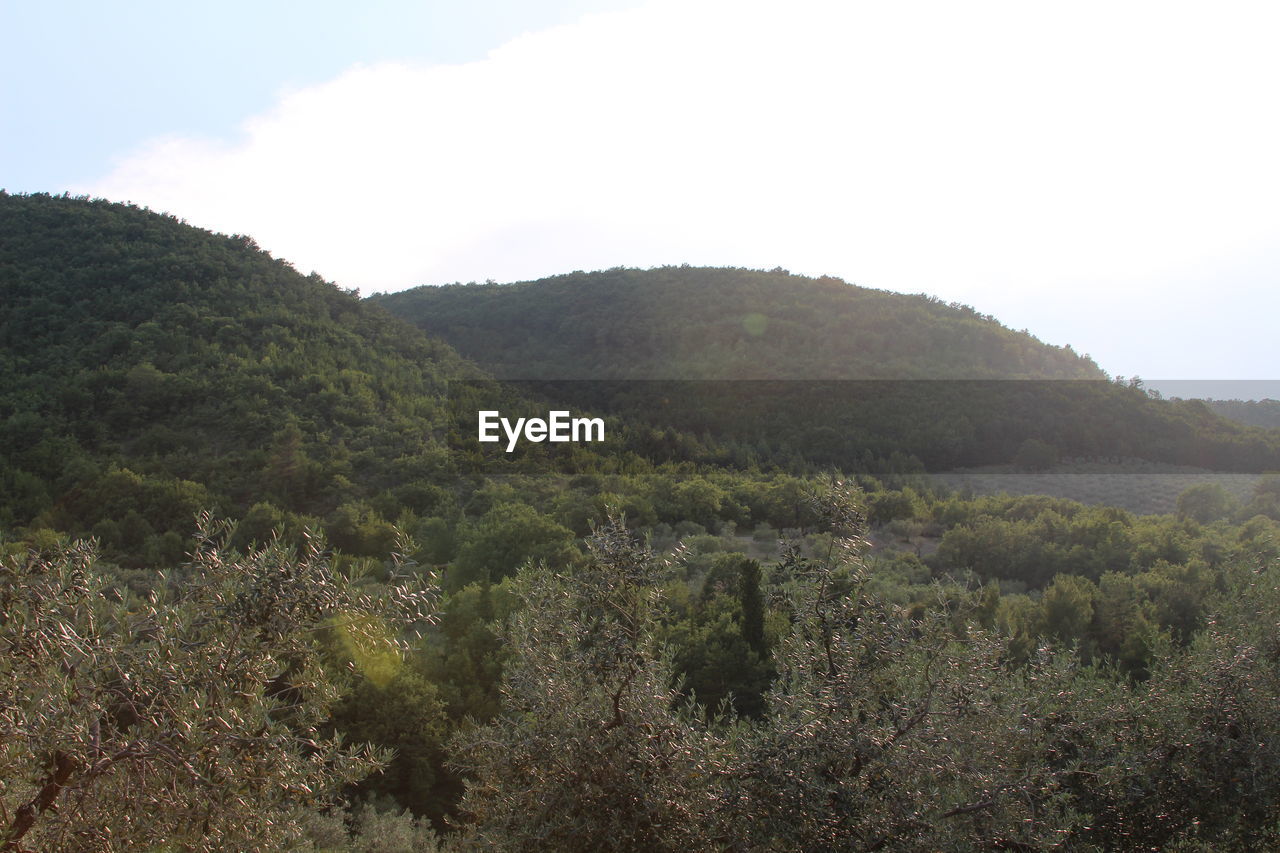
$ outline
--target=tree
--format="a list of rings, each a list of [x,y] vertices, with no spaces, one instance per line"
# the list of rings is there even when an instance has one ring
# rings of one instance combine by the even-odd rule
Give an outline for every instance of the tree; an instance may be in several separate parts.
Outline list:
[[[778,673],[761,720],[707,719],[699,708],[680,705],[673,691],[670,658],[654,641],[657,567],[618,524],[605,527],[591,540],[591,562],[566,576],[529,567],[515,581],[524,605],[510,619],[503,713],[489,725],[465,734],[457,741],[469,786],[460,808],[466,822],[462,845],[505,850],[782,850],[1040,849],[1059,842],[1074,818],[1060,783],[1075,767],[1063,750],[1090,737],[1090,719],[1071,716],[1072,705],[1100,684],[1104,699],[1118,688],[1105,681],[1079,678],[1071,655],[1036,654],[1025,672],[1009,672],[1004,643],[969,620],[972,603],[944,591],[917,613],[870,596],[862,561],[864,520],[840,487],[825,515],[833,533],[826,555],[809,559],[792,549],[783,566],[791,595],[792,629],[775,654]]]
[[[1178,516],[1193,519],[1202,524],[1208,524],[1228,517],[1238,508],[1239,502],[1220,484],[1215,482],[1194,485],[1182,492],[1177,499]]]
[[[1059,462],[1059,453],[1056,447],[1044,441],[1034,438],[1028,438],[1023,441],[1013,459],[1013,464],[1019,469],[1025,471],[1042,471],[1051,468]]]
[[[447,588],[452,591],[474,582],[498,581],[511,574],[528,561],[542,561],[558,567],[572,559],[575,553],[573,532],[525,504],[502,503],[489,510],[470,531],[456,559],[445,575]]]
[[[277,541],[243,555],[223,548],[230,527],[203,518],[190,564],[161,577],[147,600],[128,600],[98,572],[93,546],[80,543],[4,557],[0,564],[0,777],[0,850],[47,849],[107,850],[172,848],[203,850],[281,848],[303,832],[300,812],[332,803],[342,788],[380,766],[388,755],[319,736],[319,728],[342,690],[345,668],[333,665],[333,648],[366,675],[393,673],[402,661],[396,637],[404,624],[430,617],[431,590],[397,578],[378,597],[355,592],[327,563],[320,542],[308,536],[296,552]]]
[[[459,797],[460,782],[443,771],[444,747],[448,722],[438,689],[413,667],[411,662],[382,685],[368,678],[361,679],[354,688],[333,710],[333,726],[348,738],[395,751],[394,756],[382,771],[363,780],[355,789],[361,794],[386,797],[441,826],[446,809]]]
[[[1081,726],[1057,721],[1051,712],[1064,695],[1071,671],[1060,658],[1038,661],[1038,672],[1026,680],[1003,676],[1003,643],[970,623],[965,609],[973,606],[941,591],[929,605],[911,613],[868,594],[863,560],[865,520],[851,491],[837,483],[822,506],[832,542],[825,554],[810,559],[792,548],[784,559],[784,572],[791,576],[792,629],[775,651],[776,679],[767,697],[767,714],[761,723],[738,733],[732,771],[723,775],[716,818],[736,842],[729,849],[814,850],[1040,849],[1055,842],[1066,819],[1066,805],[1056,792],[1059,768],[1044,759],[1046,742]],[[1045,726],[1028,726],[1027,719],[1048,716]]]
[[[763,595],[761,589],[761,570],[758,561],[743,558],[739,560],[740,577],[739,582],[739,590],[741,610],[741,635],[753,651],[763,658],[768,656],[768,650],[765,633],[765,608]]]
[[[1164,648],[1153,659],[1149,679],[1109,707],[1091,709],[1075,698],[1075,714],[1088,719],[1097,730],[1091,746],[1082,751],[1088,771],[1067,778],[1081,812],[1091,818],[1075,831],[1083,849],[1267,851],[1280,845],[1280,643],[1275,626],[1280,607],[1280,563],[1264,567],[1238,565],[1229,569],[1226,591],[1215,599],[1212,617],[1186,648]]]
[[[715,739],[703,730],[700,712],[678,706],[670,657],[655,645],[656,564],[619,521],[610,521],[589,539],[591,562],[566,575],[531,565],[514,579],[514,589],[523,605],[511,615],[506,634],[511,654],[504,669],[503,713],[488,725],[462,734],[455,743],[460,768],[470,781],[460,808],[464,823],[464,845],[512,851],[696,850],[716,847],[705,834],[713,802],[710,785]]]
[[[1088,579],[1072,575],[1059,574],[1044,592],[1041,603],[1042,630],[1045,635],[1066,643],[1077,643],[1086,639],[1086,634],[1094,618],[1094,601],[1098,593],[1097,587]]]

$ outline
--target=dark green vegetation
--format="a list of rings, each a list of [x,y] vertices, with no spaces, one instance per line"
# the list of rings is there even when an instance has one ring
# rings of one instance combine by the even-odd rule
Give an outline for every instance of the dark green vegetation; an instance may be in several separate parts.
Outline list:
[[[1280,779],[1275,762],[1280,684],[1273,618],[1280,606],[1275,568],[1223,571],[1215,623],[1183,646],[1153,637],[1147,651],[1159,650],[1139,685],[1124,681],[1113,669],[1088,667],[1057,636],[1014,652],[989,592],[965,593],[936,586],[910,607],[899,606],[876,589],[876,573],[861,560],[860,520],[838,496],[825,514],[831,544],[812,556],[791,552],[775,568],[787,618],[772,647],[773,679],[759,721],[706,720],[670,692],[671,660],[660,652],[662,613],[654,594],[665,569],[615,527],[607,527],[592,541],[592,561],[570,577],[523,571],[514,587],[526,606],[507,623],[511,650],[504,690],[509,713],[456,741],[473,782],[463,798],[463,838],[482,849],[685,850],[1016,850],[1263,849],[1275,846]],[[1040,610],[1050,636],[1074,616],[1094,614],[1069,578],[1046,590]],[[1118,594],[1107,607],[1140,613],[1140,597]]]
[[[952,434],[1029,472],[1057,465],[1074,434],[1049,432],[1038,384],[1019,383],[998,414],[1006,429],[952,423],[966,395],[944,391],[846,423],[820,396],[850,385],[814,383],[796,400],[780,385],[722,383],[754,390],[716,403],[735,407],[740,432],[637,415],[650,390],[598,395],[614,415],[604,447],[532,446],[510,455],[477,444],[465,418],[479,407],[543,413],[553,384],[503,385],[417,329],[252,247],[133,207],[66,198],[0,196],[0,485],[0,849],[223,849],[255,843],[281,849],[719,850],[1266,849],[1280,843],[1279,479],[1263,475],[1241,494],[1199,482],[1159,517],[1038,496],[966,498],[915,472]],[[541,337],[590,349],[601,365],[630,365],[639,341],[654,341],[648,367],[665,365],[663,350],[746,370],[756,341],[791,371],[892,358],[913,377],[1092,376],[1097,368],[963,309],[767,272],[668,270],[556,279],[571,295],[584,281],[658,282],[653,305],[632,287],[630,322],[613,318],[608,297],[584,300],[600,324],[549,326],[556,311],[582,319],[571,299],[505,308],[502,288],[467,288],[528,325],[495,324],[490,342],[518,347],[508,363],[537,363]],[[1138,388],[1079,380],[1055,388],[1057,411],[1098,443],[1240,457],[1246,471],[1265,467],[1275,435],[1226,424],[1202,406],[1155,401]],[[835,318],[849,293],[891,329],[860,356]],[[192,538],[203,508],[237,521],[218,537]],[[699,275],[707,282],[705,300],[682,303]],[[414,591],[440,583],[438,603]],[[70,539],[93,536],[98,554]]]
[[[1205,402],[1210,409],[1223,416],[1248,425],[1277,429],[1280,429],[1280,401],[1270,399],[1245,401],[1237,400],[1211,400]]]
[[[570,274],[528,283],[422,287],[370,300],[447,341],[503,379],[690,379],[713,380],[764,379],[845,380],[886,379],[1105,379],[1092,360],[1011,330],[963,305],[948,305],[927,296],[907,296],[852,286],[836,278],[811,279],[779,271],[669,267],[647,271],[620,268],[604,272]]]
[[[324,516],[357,554],[379,536],[362,502],[409,480],[423,480],[451,464],[440,439],[446,378],[466,374],[461,361],[448,347],[409,332],[387,316],[314,276],[307,277],[258,250],[249,238],[213,235],[137,208],[64,198],[0,196],[0,373],[0,444],[4,449],[0,526],[32,525],[99,537],[108,553],[127,563],[147,565],[180,560],[195,510],[203,507],[250,517],[255,533],[297,524],[285,512]]]
[[[1109,382],[1093,362],[1067,348],[1051,347],[964,306],[856,287],[834,278],[811,279],[782,272],[671,267],[646,271],[625,269],[567,275],[521,284],[423,287],[371,300],[454,346],[498,378],[529,380],[521,387],[567,405],[611,413],[652,426],[714,437],[732,460],[802,469],[807,465],[875,472],[956,468],[1013,462],[1029,468],[1050,467],[1059,457],[1132,458],[1220,470],[1256,472],[1280,467],[1280,433],[1228,421],[1197,401],[1162,401],[1144,393],[1138,381],[1125,386]]]

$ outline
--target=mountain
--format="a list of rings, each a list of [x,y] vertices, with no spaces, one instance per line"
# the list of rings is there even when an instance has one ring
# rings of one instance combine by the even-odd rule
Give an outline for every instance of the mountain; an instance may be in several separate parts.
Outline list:
[[[458,286],[366,300],[268,255],[245,236],[214,234],[146,209],[84,198],[0,194],[0,530],[96,535],[109,557],[127,568],[179,563],[199,509],[241,519],[240,543],[315,525],[347,555],[386,556],[394,541],[393,520],[429,539],[436,564],[480,546],[484,519],[516,523],[506,507],[536,493],[539,513],[557,512],[580,535],[604,493],[623,501],[644,492],[632,514],[674,524],[697,515],[710,525],[719,511],[694,512],[696,485],[678,493],[676,478],[714,474],[741,491],[735,518],[757,521],[748,496],[772,470],[908,471],[1067,455],[1123,455],[1229,470],[1280,468],[1280,433],[1229,423],[1198,403],[1165,402],[1107,381],[1089,359],[1011,331],[968,309],[853,287],[835,280],[736,270],[616,270],[509,286]],[[476,413],[484,408],[527,417],[554,407],[610,417],[607,442],[594,446],[527,444],[512,453],[476,440]],[[569,532],[542,516],[525,520],[557,542]],[[496,382],[492,374],[538,381]]]
[[[217,235],[138,207],[64,196],[0,194],[0,448],[0,529],[29,524],[75,533],[97,533],[111,552],[123,554],[179,548],[171,533],[191,531],[193,511],[204,507],[240,516],[256,503],[267,502],[276,510],[327,518],[344,504],[369,498],[413,480],[448,483],[454,474],[444,435],[448,420],[446,391],[448,379],[483,375],[451,349],[315,275],[306,276],[258,248],[249,237]]]
[[[501,383],[450,347],[378,306],[269,256],[244,237],[213,234],[143,209],[87,199],[0,194],[0,647],[0,693],[24,735],[1,749],[5,836],[45,850],[74,835],[146,848],[173,819],[151,794],[202,765],[193,796],[210,801],[187,846],[224,849],[215,830],[248,810],[315,831],[315,849],[368,849],[371,837],[417,837],[424,849],[470,850],[478,838],[530,849],[556,837],[583,848],[583,815],[597,815],[600,844],[641,849],[659,822],[686,848],[829,848],[836,837],[933,850],[960,836],[979,846],[1173,847],[1182,839],[1267,850],[1277,824],[1276,755],[1250,746],[1280,743],[1273,639],[1280,480],[1260,478],[1248,503],[1207,482],[1178,497],[1179,516],[1148,517],[1041,496],[973,499],[940,493],[919,477],[820,478],[796,476],[825,465],[848,472],[1012,455],[1029,467],[1088,448],[1258,466],[1279,458],[1277,433],[1225,422],[1201,402],[1168,402],[1105,380],[1087,359],[1041,344],[965,309],[770,273],[684,270],[573,275],[542,286],[452,288],[422,314],[480,364],[537,381]],[[563,401],[612,412],[603,446],[528,444],[511,453],[476,440],[478,410],[525,416]],[[345,846],[343,811],[303,816],[326,803],[327,780],[297,771],[330,734],[395,751],[386,770],[343,792],[353,802],[388,804],[351,816],[363,837]],[[401,546],[442,579],[438,619],[410,644],[383,645],[426,598],[379,578]],[[333,554],[236,553],[279,532],[289,542],[304,525],[323,529]],[[236,520],[229,549],[192,551],[193,514],[207,509]],[[99,539],[103,559],[59,542],[62,533]],[[413,814],[451,832],[435,843]],[[1028,804],[1046,817],[1028,832]]]
[[[1261,400],[1205,400],[1205,405],[1213,411],[1225,417],[1244,424],[1280,430],[1280,401],[1271,399]]]
[[[1027,460],[1039,466],[1060,457],[1130,458],[1219,469],[1256,471],[1280,465],[1280,432],[1252,429],[1228,421],[1196,402],[1155,400],[1139,388],[1114,384],[1090,358],[1006,328],[989,316],[925,296],[909,296],[857,287],[834,278],[809,278],[778,271],[669,267],[645,271],[632,269],[562,275],[530,283],[422,287],[370,300],[448,342],[498,377],[522,380],[547,398],[729,443],[758,461],[833,466],[848,471],[943,469]]]
[[[853,286],[835,278],[809,278],[780,271],[679,267],[646,270],[624,269],[572,274],[514,284],[427,286],[370,299],[444,340],[503,379],[824,379],[1105,379],[1105,375],[1090,359],[1067,348],[1050,346],[964,306],[950,305],[923,295],[910,296]]]

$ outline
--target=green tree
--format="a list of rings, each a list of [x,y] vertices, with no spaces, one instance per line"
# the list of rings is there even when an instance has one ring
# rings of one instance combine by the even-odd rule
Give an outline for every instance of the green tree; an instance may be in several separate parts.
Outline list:
[[[510,590],[511,578],[497,585],[482,583],[472,584],[450,594],[442,604],[438,627],[432,633],[425,654],[425,667],[433,683],[440,687],[452,718],[458,721],[467,718],[486,723],[499,712],[503,663],[509,650],[502,642],[503,625],[518,601]]]
[[[454,590],[471,583],[497,581],[513,573],[528,561],[544,561],[554,566],[563,566],[576,555],[573,532],[526,504],[504,503],[491,508],[468,533],[456,559],[445,575],[448,588]]]
[[[438,688],[427,680],[409,664],[382,683],[363,677],[332,711],[332,725],[349,740],[395,751],[386,767],[358,783],[355,788],[360,794],[388,797],[420,816],[427,816],[438,826],[443,826],[444,816],[460,795],[460,782],[444,769],[444,745],[448,736],[448,722]]]
[[[1041,603],[1042,632],[1047,636],[1066,643],[1077,643],[1084,640],[1094,617],[1094,601],[1098,593],[1097,587],[1088,579],[1070,575],[1057,575],[1044,593]]]
[[[1018,468],[1025,471],[1044,471],[1056,465],[1059,460],[1059,453],[1056,447],[1044,441],[1034,438],[1028,438],[1023,441],[1013,459],[1013,464]]]
[[[740,576],[739,583],[739,594],[741,610],[741,633],[748,646],[762,658],[768,655],[765,632],[765,610],[764,599],[761,587],[761,570],[758,561],[743,558],[739,563]]]
[[[470,781],[461,805],[465,845],[513,851],[697,850],[713,848],[704,820],[714,803],[708,781],[714,770],[713,740],[701,730],[701,714],[677,709],[670,658],[656,647],[656,564],[620,523],[610,522],[589,539],[590,562],[566,575],[531,566],[516,575],[514,588],[523,605],[511,617],[506,634],[511,654],[504,671],[503,712],[487,726],[461,735],[456,742],[459,766]]]
[[[1079,773],[1063,778],[1082,815],[1090,815],[1073,832],[1084,849],[1275,850],[1280,842],[1280,661],[1275,622],[1280,610],[1280,565],[1273,563],[1263,569],[1246,565],[1235,568],[1223,594],[1212,602],[1214,616],[1186,648],[1162,647],[1152,661],[1150,679],[1121,699],[1097,706],[1073,697],[1075,711],[1099,728],[1092,739],[1078,743],[1086,760]]]
[[[1190,487],[1180,494],[1177,501],[1178,514],[1183,517],[1193,519],[1202,524],[1208,524],[1228,517],[1239,508],[1239,503],[1220,483],[1202,483]]]
[[[1055,843],[1068,817],[1068,804],[1056,793],[1058,769],[1043,760],[1044,733],[1026,724],[1027,716],[1044,714],[1041,689],[1025,690],[1032,681],[999,684],[1003,643],[970,623],[963,609],[974,606],[941,592],[914,614],[868,595],[863,560],[865,522],[849,489],[837,485],[823,506],[832,544],[823,554],[808,559],[792,548],[783,564],[791,582],[793,627],[774,654],[778,675],[768,696],[768,712],[761,724],[743,731],[735,742],[734,771],[724,774],[716,817],[734,849],[827,850],[1033,849]],[[1064,660],[1041,660],[1036,677],[1053,696],[1072,676]]]

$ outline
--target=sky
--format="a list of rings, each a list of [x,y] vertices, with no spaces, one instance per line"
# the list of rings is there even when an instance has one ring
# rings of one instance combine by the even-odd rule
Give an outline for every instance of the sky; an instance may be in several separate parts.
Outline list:
[[[364,294],[458,281],[525,280],[576,270],[684,264],[784,269],[964,303],[1043,340],[1091,354],[1109,374],[1160,380],[1280,380],[1280,50],[1280,4],[1077,1],[1069,4],[828,0],[441,0],[437,2],[285,0],[204,4],[0,0],[0,189],[74,193],[144,204],[214,231],[249,234],[275,255]]]

